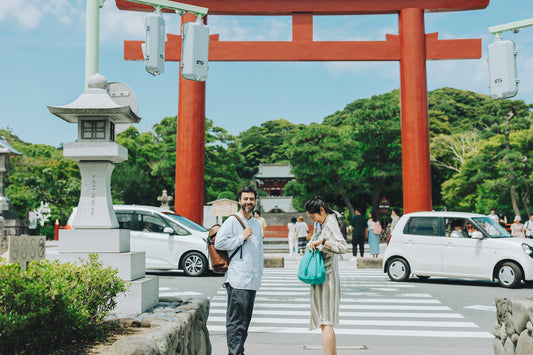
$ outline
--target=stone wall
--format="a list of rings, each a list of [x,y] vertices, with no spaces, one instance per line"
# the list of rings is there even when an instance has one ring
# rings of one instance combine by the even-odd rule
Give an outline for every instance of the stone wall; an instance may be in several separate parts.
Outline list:
[[[533,298],[529,298],[517,296],[515,297],[497,297],[495,301],[496,305],[496,309],[497,321],[494,326],[494,333],[495,337],[493,345],[494,347],[494,354],[498,355],[502,354],[509,355],[522,355],[533,354]]]
[[[122,355],[139,354],[153,354],[172,355],[176,354],[185,355],[211,355],[212,349],[206,324],[209,313],[209,299],[202,297],[192,297],[184,300],[174,297],[161,297],[159,305],[151,310],[135,317],[129,317],[117,316],[117,318],[124,327],[137,327],[148,328],[144,332],[121,338],[102,352],[102,354]]]

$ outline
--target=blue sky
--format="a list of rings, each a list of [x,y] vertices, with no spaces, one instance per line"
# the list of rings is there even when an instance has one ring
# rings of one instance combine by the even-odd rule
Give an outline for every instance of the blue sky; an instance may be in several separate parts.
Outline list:
[[[84,90],[85,52],[85,0],[1,0],[0,5],[0,44],[2,48],[0,98],[0,128],[9,128],[24,141],[56,146],[76,140],[76,127],[47,112],[47,105],[65,105],[75,100]],[[348,103],[399,88],[399,64],[395,62],[249,62],[235,63],[211,62],[207,81],[206,116],[231,133],[235,134],[266,121],[284,118],[294,123],[322,122],[324,117],[344,108]],[[113,0],[107,0],[101,10],[99,71],[110,81],[120,81],[130,86],[137,96],[141,121],[136,127],[141,131],[147,131],[164,117],[176,115],[178,106],[178,62],[167,62],[163,75],[154,78],[145,71],[143,62],[123,60],[123,40],[144,40],[143,13],[119,11]],[[439,32],[439,38],[483,38],[483,58],[475,60],[427,61],[428,90],[447,86],[488,94],[488,72],[486,60],[486,49],[493,39],[488,27],[533,17],[532,0],[492,0],[486,10],[425,14],[426,33]],[[314,17],[314,40],[384,40],[386,33],[398,34],[397,15],[374,15],[366,16]],[[220,40],[291,40],[291,23],[289,17],[263,17],[209,16],[210,34],[220,34]],[[519,94],[515,97],[533,104],[533,26],[515,34],[506,32],[502,38],[515,40],[518,52]],[[180,20],[178,15],[165,14],[167,33],[179,34]]]

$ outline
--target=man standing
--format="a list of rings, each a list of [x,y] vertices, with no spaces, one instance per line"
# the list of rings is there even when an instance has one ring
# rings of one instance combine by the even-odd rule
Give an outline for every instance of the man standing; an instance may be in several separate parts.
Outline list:
[[[241,207],[237,216],[242,220],[244,227],[235,216],[230,216],[222,225],[218,231],[215,241],[215,248],[221,250],[227,250],[230,256],[239,248],[233,257],[225,274],[223,286],[227,292],[226,332],[228,352],[229,355],[239,355],[244,354],[244,344],[248,334],[248,330],[252,315],[256,291],[260,288],[263,269],[263,235],[259,221],[252,217],[252,212],[255,208],[257,193],[252,187],[244,187],[238,193],[238,201]]]
[[[361,257],[365,256],[364,255],[364,245],[366,233],[367,226],[367,222],[362,214],[361,208],[355,208],[355,215],[352,219],[350,224],[352,229],[352,244],[353,250],[352,248],[353,259],[355,259],[357,254],[357,246],[359,246],[359,252]]]

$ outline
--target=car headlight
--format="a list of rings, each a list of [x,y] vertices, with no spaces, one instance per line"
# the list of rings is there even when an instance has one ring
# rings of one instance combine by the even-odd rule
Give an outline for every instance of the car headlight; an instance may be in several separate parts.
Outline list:
[[[533,249],[528,244],[524,243],[522,244],[522,248],[526,254],[527,254],[531,257],[533,257]]]

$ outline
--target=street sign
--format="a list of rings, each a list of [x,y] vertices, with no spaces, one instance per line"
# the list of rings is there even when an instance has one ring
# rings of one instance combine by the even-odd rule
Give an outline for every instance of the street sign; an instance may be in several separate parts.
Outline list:
[[[29,262],[45,259],[45,236],[33,236],[26,235],[22,236],[8,236],[8,263],[20,263],[22,270],[25,270]]]
[[[388,213],[390,208],[390,202],[388,198],[383,197],[379,202],[378,207],[381,213]]]

